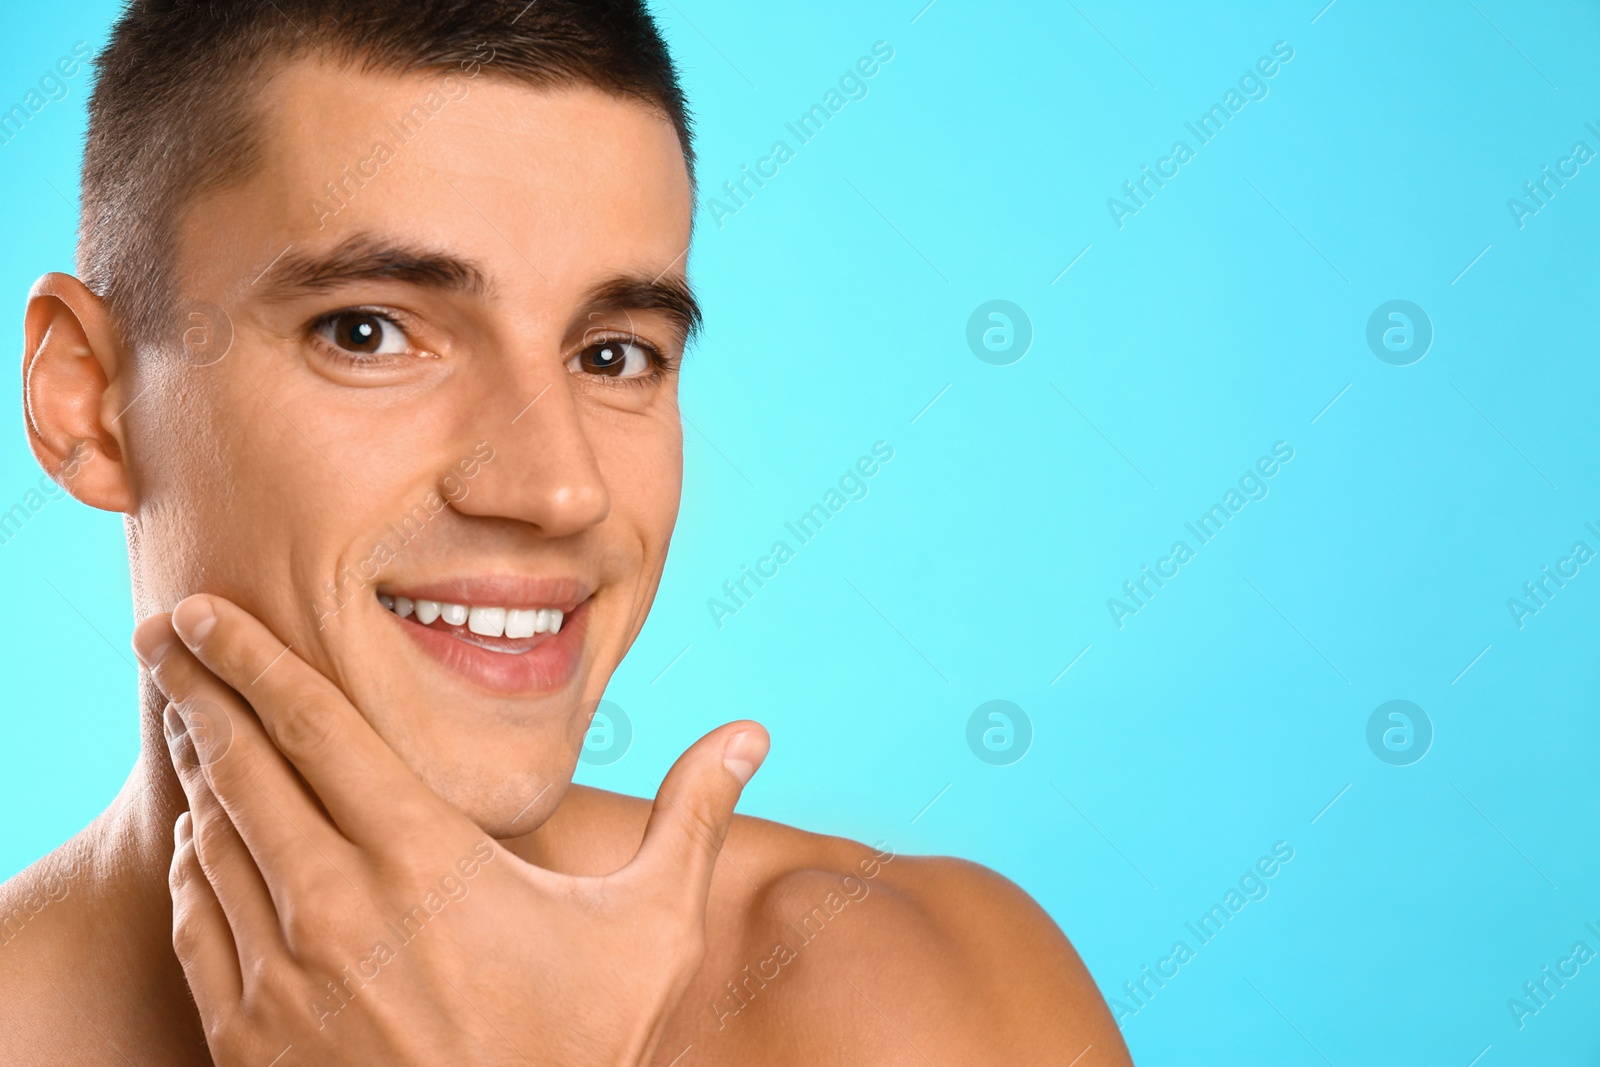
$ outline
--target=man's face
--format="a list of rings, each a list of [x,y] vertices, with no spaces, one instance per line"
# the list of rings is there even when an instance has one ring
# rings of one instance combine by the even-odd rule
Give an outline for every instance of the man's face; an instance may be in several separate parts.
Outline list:
[[[301,62],[278,74],[262,89],[263,153],[241,182],[185,210],[178,258],[187,342],[139,359],[124,421],[140,505],[129,526],[141,610],[166,609],[199,590],[233,598],[345,691],[389,744],[440,794],[500,836],[531,830],[564,794],[591,708],[644,621],[661,573],[681,490],[681,433],[672,365],[683,353],[683,276],[692,206],[686,165],[671,123],[645,107],[583,86],[542,91],[492,79],[492,60],[480,74],[386,76]]]

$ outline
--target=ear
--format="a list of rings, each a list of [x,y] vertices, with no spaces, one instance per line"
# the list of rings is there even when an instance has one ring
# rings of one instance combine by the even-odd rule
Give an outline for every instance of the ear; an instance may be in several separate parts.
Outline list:
[[[127,383],[125,355],[104,302],[77,279],[59,272],[43,275],[30,292],[24,320],[23,393],[26,433],[34,457],[49,475],[79,501],[106,511],[131,512],[137,503],[133,480],[126,466],[121,415],[128,403],[123,397]]]

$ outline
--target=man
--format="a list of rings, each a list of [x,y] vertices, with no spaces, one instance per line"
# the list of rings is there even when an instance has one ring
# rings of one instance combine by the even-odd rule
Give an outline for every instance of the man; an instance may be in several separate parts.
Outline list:
[[[767,753],[766,732],[748,720],[713,730],[673,766],[654,803],[570,785],[578,748],[607,680],[641,628],[658,583],[679,500],[682,449],[674,373],[700,318],[685,276],[693,198],[690,128],[672,64],[646,11],[628,0],[134,0],[101,55],[84,166],[80,280],[47,274],[29,295],[24,360],[27,430],[36,458],[82,502],[126,515],[141,664],[142,755],[120,797],[91,827],[0,890],[0,916],[18,916],[0,949],[3,1063],[1121,1064],[1128,1058],[1101,997],[1065,938],[1027,895],[997,875],[962,861],[911,857],[732,814],[739,792]]]

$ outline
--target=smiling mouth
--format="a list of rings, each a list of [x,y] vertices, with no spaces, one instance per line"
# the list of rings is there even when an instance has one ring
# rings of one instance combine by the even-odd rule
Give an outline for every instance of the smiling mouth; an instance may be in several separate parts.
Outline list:
[[[505,654],[519,654],[530,650],[559,633],[569,610],[557,607],[473,605],[383,594],[378,594],[380,605],[402,619],[409,619],[422,626],[484,649]]]
[[[456,676],[499,696],[526,697],[553,693],[572,683],[582,667],[591,603],[598,591],[595,582],[576,576],[527,576],[491,574],[388,582],[373,590],[374,597],[416,649]]]

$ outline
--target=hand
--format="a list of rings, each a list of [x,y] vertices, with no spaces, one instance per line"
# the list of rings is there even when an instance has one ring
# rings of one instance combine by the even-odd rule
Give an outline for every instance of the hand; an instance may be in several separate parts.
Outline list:
[[[660,787],[640,849],[628,864],[608,876],[576,878],[531,865],[514,856],[430,790],[378,736],[336,686],[283,646],[257,619],[221,597],[196,596],[141,624],[134,641],[164,695],[171,752],[191,809],[178,819],[170,875],[174,948],[186,972],[215,1062],[226,1067],[339,1063],[632,1065],[647,1062],[704,953],[706,904],[713,868],[744,784],[767,753],[767,733],[753,722],[730,723],[709,733],[679,758]]]

